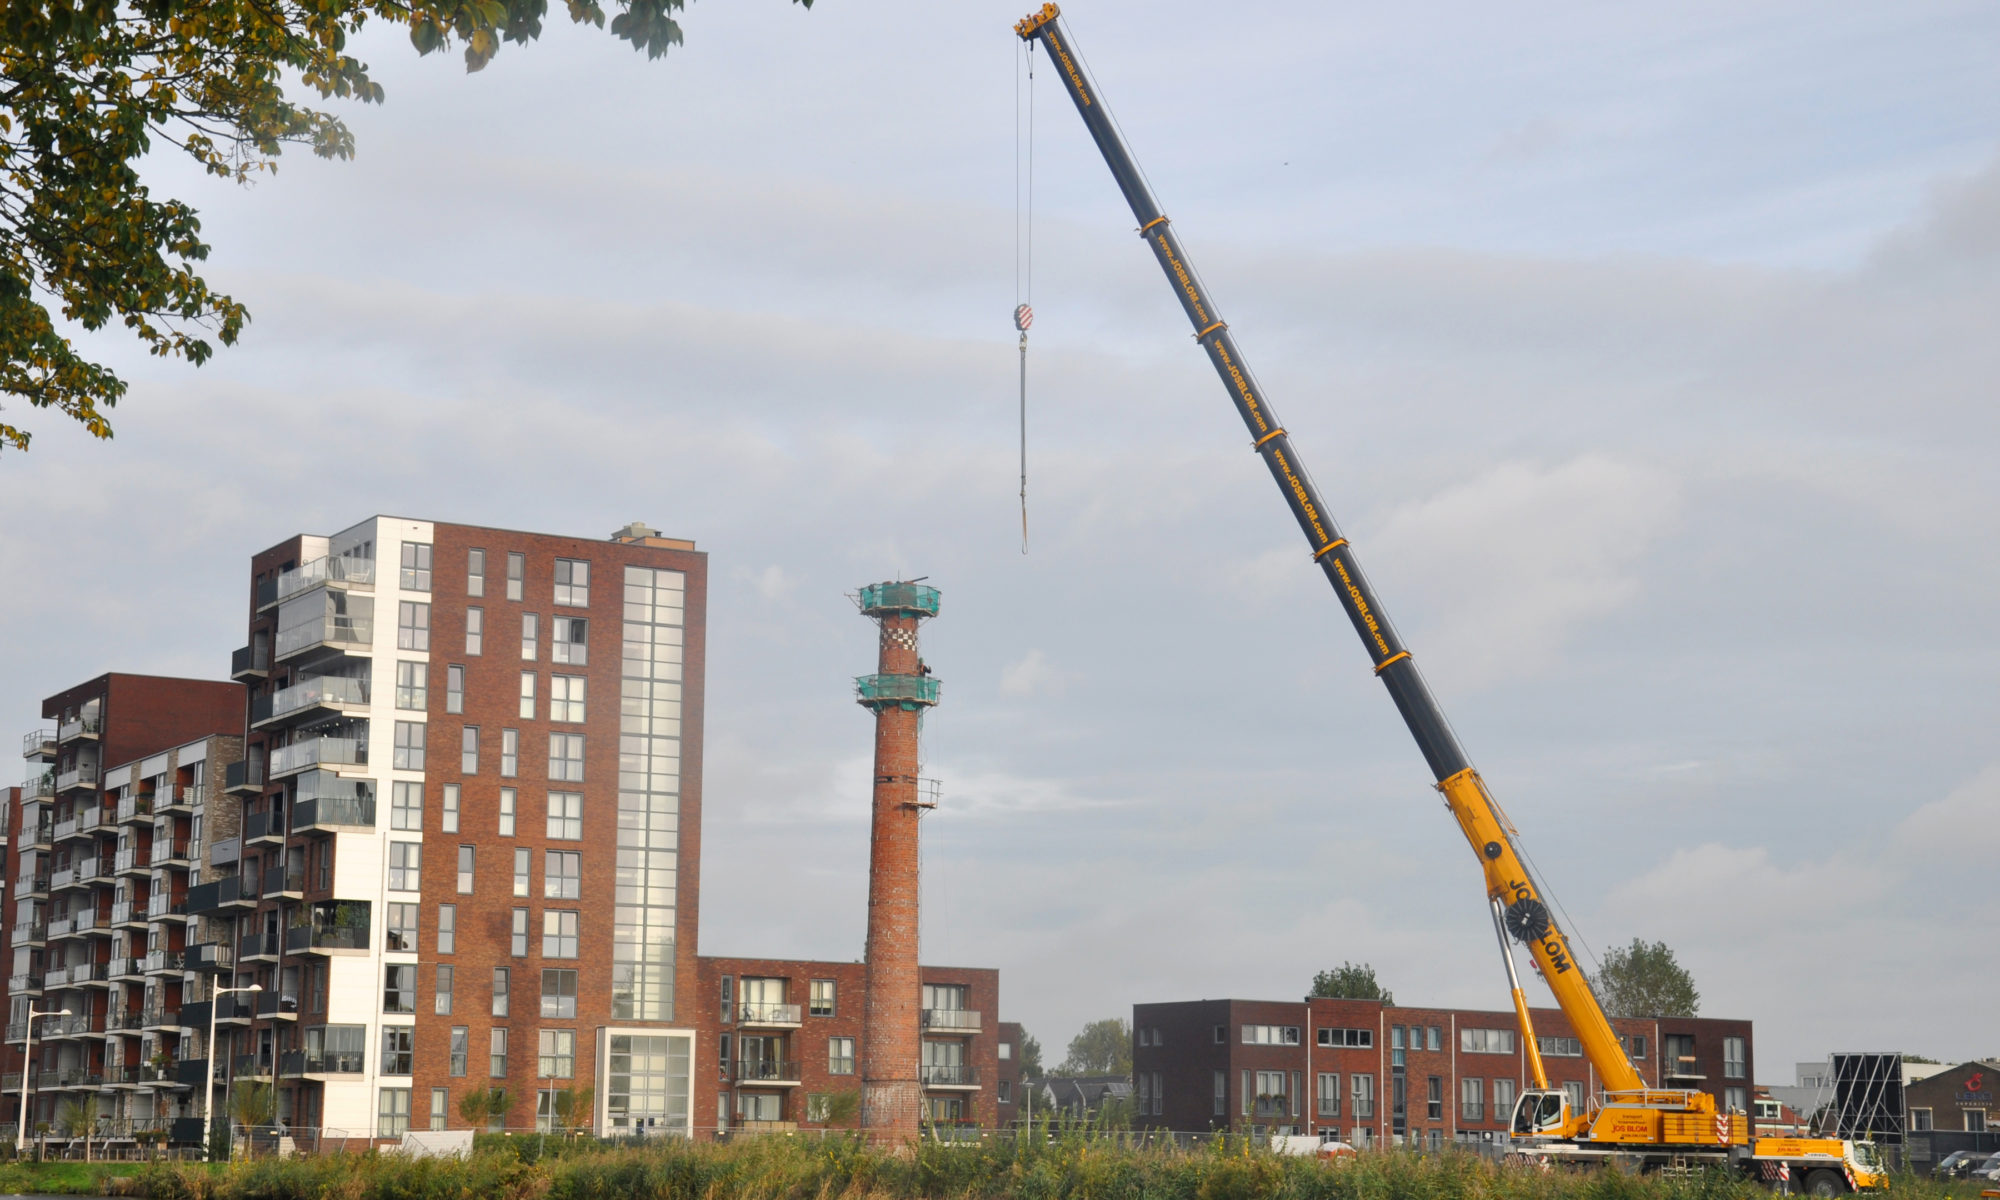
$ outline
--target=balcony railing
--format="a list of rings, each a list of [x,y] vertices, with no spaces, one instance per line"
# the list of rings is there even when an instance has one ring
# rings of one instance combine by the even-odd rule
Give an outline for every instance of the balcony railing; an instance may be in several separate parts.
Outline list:
[[[204,805],[208,790],[208,784],[193,785],[169,785],[158,790],[152,798],[155,813],[178,808],[191,808]],[[225,782],[232,767],[225,766]],[[261,778],[249,782],[261,784]]]
[[[228,764],[225,768],[225,790],[231,792],[260,789],[263,785],[265,777],[262,763],[254,760],[244,760]]]
[[[54,771],[44,771],[32,776],[22,784],[23,802],[50,799],[56,790],[56,780]]]
[[[295,953],[311,950],[354,950],[365,951],[370,948],[371,926],[365,922],[358,926],[330,926],[316,929],[306,926],[295,926],[286,931],[286,950]]]
[[[129,956],[112,958],[107,965],[107,978],[116,979],[138,975],[142,973],[139,959]]]
[[[920,1067],[920,1079],[924,1087],[947,1087],[976,1086],[978,1082],[977,1068],[969,1064],[947,1064],[943,1065],[924,1065]]]
[[[17,882],[22,894],[35,895],[48,893],[51,889],[51,876],[48,872],[31,875],[24,873],[17,878]]]
[[[802,1020],[802,1010],[799,1004],[767,1002],[746,1002],[739,1005],[738,1016],[741,1023],[747,1025],[799,1025]]]
[[[148,952],[142,961],[142,969],[149,974],[182,970],[183,965],[183,953],[176,951],[156,951]]]
[[[149,869],[151,862],[151,846],[132,846],[116,852],[114,860],[114,871],[119,874]]]
[[[268,1076],[272,1074],[273,1056],[264,1054],[237,1055],[232,1061],[232,1073],[238,1077],[251,1077]]]
[[[86,712],[74,719],[61,722],[58,733],[58,741],[65,742],[86,736],[99,736],[102,730],[102,718],[100,713]]]
[[[306,709],[320,707],[365,706],[369,701],[369,688],[367,679],[331,676],[310,679],[253,701],[251,716],[252,724],[278,719]]]
[[[94,787],[98,780],[98,765],[94,763],[83,763],[58,774],[56,781],[57,790],[62,791],[80,787]]]
[[[733,1078],[739,1082],[796,1082],[802,1079],[798,1062],[766,1059],[738,1059],[733,1064]]]
[[[279,896],[286,893],[299,893],[303,891],[305,872],[303,866],[289,867],[281,864],[266,868],[263,872],[260,891],[264,897]]]
[[[23,757],[36,758],[54,754],[58,739],[58,735],[56,729],[41,729],[28,733],[23,740]]]
[[[271,774],[275,777],[322,764],[335,765],[365,765],[368,761],[368,749],[366,741],[350,738],[320,737],[276,748],[270,753]]]
[[[957,1009],[924,1009],[922,1013],[922,1026],[926,1029],[939,1032],[964,1033],[977,1033],[982,1027],[980,1011]]]
[[[359,799],[355,798],[328,797],[299,801],[293,808],[293,827],[295,832],[317,829],[356,828],[374,828],[376,821],[376,806],[373,798]]]
[[[47,923],[42,920],[17,921],[12,927],[11,933],[13,942],[35,942],[47,940]]]
[[[153,797],[150,795],[126,797],[119,802],[114,819],[120,824],[132,823],[144,819],[149,819],[153,812]]]
[[[147,914],[150,919],[157,919],[162,917],[184,915],[188,912],[185,900],[176,901],[167,893],[154,894],[148,901]]]
[[[1257,1096],[1253,1105],[1253,1115],[1257,1117],[1282,1117],[1290,1115],[1291,1111],[1287,1097],[1280,1095],[1278,1096]]]
[[[310,561],[295,569],[281,573],[276,581],[275,598],[279,603],[322,584],[369,586],[374,582],[375,560],[346,556],[328,556]]]
[[[32,973],[25,973],[8,976],[8,988],[10,995],[18,995],[39,992],[43,987],[42,979],[39,975]]]
[[[191,915],[198,915],[215,910],[223,905],[236,903],[243,897],[242,881],[240,877],[232,876],[189,888],[186,894],[185,911]]]
[[[365,1053],[357,1051],[294,1050],[281,1054],[279,1070],[282,1075],[293,1076],[308,1074],[365,1074]]]
[[[258,643],[233,650],[231,657],[231,678],[238,680],[263,677],[269,670],[269,651],[266,643]]]
[[[282,811],[275,813],[268,811],[258,811],[247,814],[244,824],[243,841],[254,841],[268,837],[284,840],[285,832]]]

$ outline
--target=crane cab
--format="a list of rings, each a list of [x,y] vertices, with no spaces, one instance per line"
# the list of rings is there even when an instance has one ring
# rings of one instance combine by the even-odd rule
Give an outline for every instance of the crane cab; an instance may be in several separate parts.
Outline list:
[[[1568,1135],[1571,1117],[1567,1092],[1561,1089],[1531,1090],[1523,1092],[1518,1098],[1512,1120],[1511,1133],[1514,1138],[1561,1137]]]

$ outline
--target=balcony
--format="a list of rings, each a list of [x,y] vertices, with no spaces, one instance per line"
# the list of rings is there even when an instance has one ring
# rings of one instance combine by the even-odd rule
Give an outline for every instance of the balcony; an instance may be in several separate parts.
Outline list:
[[[177,1008],[170,1008],[163,1005],[155,1005],[144,1010],[141,1016],[142,1029],[165,1031],[192,1028],[205,1028],[205,1013],[203,1024],[199,1026],[192,1024],[188,1017],[189,1006],[183,1005]]]
[[[276,656],[279,661],[307,655],[346,653],[369,654],[372,648],[372,618],[327,615],[289,628],[278,630]]]
[[[42,729],[28,733],[23,739],[23,757],[32,760],[51,761],[56,757],[58,741],[57,731],[53,729]]]
[[[155,814],[188,813],[205,803],[208,788],[206,784],[194,785],[170,785],[157,791],[151,798]],[[231,769],[225,765],[225,778]],[[261,786],[261,779],[254,782]]]
[[[1260,1095],[1255,1098],[1253,1105],[1253,1116],[1261,1118],[1275,1118],[1291,1116],[1292,1111],[1288,1098],[1282,1095]]]
[[[60,772],[56,778],[56,791],[61,792],[79,788],[95,788],[99,777],[98,763],[81,763],[68,770]]]
[[[269,1078],[273,1072],[273,1056],[265,1054],[236,1055],[232,1062],[232,1075],[237,1078]]]
[[[260,614],[278,603],[278,581],[275,576],[253,582],[253,611]]]
[[[732,1065],[732,1077],[738,1083],[752,1086],[797,1087],[803,1078],[798,1062],[764,1059],[738,1059]]]
[[[289,867],[281,864],[268,867],[263,871],[260,891],[263,898],[271,898],[297,900],[302,898],[305,872],[303,866]]]
[[[42,992],[41,976],[37,973],[23,973],[9,976],[7,981],[9,996],[38,995]]]
[[[347,556],[327,556],[307,562],[300,567],[281,573],[276,580],[275,599],[279,603],[319,586],[367,589],[372,588],[375,576],[375,559]]]
[[[210,846],[209,865],[218,868],[233,865],[241,860],[241,836],[217,840]]]
[[[287,776],[319,765],[340,766],[367,765],[368,748],[365,740],[352,738],[318,737],[273,749],[270,756],[272,778]]]
[[[99,1035],[105,1032],[105,1018],[101,1014],[79,1013],[68,1017],[51,1017],[43,1020],[40,1034],[46,1041],[80,1036]]]
[[[365,709],[369,703],[368,679],[333,676],[323,676],[309,679],[267,696],[252,699],[250,722],[254,729],[308,717]]]
[[[11,927],[11,941],[13,945],[36,944],[44,942],[48,935],[47,924],[44,920],[31,920],[18,921]]]
[[[371,905],[365,901],[329,901],[310,905],[309,924],[294,925],[286,931],[285,946],[289,953],[367,953],[371,943]]]
[[[108,963],[93,963],[72,964],[68,969],[68,983],[70,987],[87,986],[101,986],[108,987],[109,976]]]
[[[102,713],[86,712],[73,719],[61,722],[58,733],[58,743],[65,743],[85,738],[96,739],[102,735]]]
[[[365,1054],[359,1051],[295,1050],[281,1054],[279,1067],[280,1075],[309,1077],[332,1075],[360,1075],[365,1073]]]
[[[151,865],[151,846],[130,846],[125,849],[117,851],[114,858],[114,873],[120,876],[149,873]]]
[[[977,1034],[982,1028],[980,1011],[953,1009],[921,1009],[921,1025],[926,1031],[944,1034]]]
[[[144,977],[140,959],[128,955],[111,959],[107,965],[107,977],[114,981]]]
[[[265,678],[268,673],[270,664],[269,651],[262,642],[237,649],[232,652],[231,679],[241,682]]]
[[[183,969],[183,952],[157,950],[148,953],[142,960],[142,969],[146,974],[177,973]]]
[[[185,910],[189,915],[200,915],[226,908],[253,908],[257,899],[254,893],[245,896],[241,877],[232,876],[208,883],[190,887],[186,893]]]
[[[17,879],[17,897],[24,898],[47,895],[51,889],[51,874],[46,872],[31,875],[24,872]]]
[[[295,994],[266,991],[255,996],[255,1010],[258,1018],[268,1020],[296,1020],[298,1013],[298,998]]]
[[[45,818],[35,822],[30,826],[24,822],[21,841],[23,849],[39,849],[45,851],[53,847],[53,822]]]
[[[234,955],[228,946],[215,943],[199,943],[188,947],[184,953],[184,964],[186,969],[190,970],[220,973],[231,970],[234,963]]]
[[[968,1064],[948,1064],[944,1065],[924,1065],[919,1068],[922,1087],[941,1090],[960,1089],[976,1090],[979,1085],[977,1068]]]
[[[252,1008],[239,994],[231,993],[212,1001],[196,1001],[182,1004],[176,1019],[181,1027],[192,1029],[205,1029],[211,1019],[210,1012],[213,1007],[213,1018],[217,1025],[230,1024],[247,1024],[252,1016]]]
[[[209,1073],[209,1060],[205,1058],[176,1060],[172,1069],[174,1083],[181,1086],[194,1086],[203,1085]],[[200,1123],[200,1118],[194,1118],[198,1127]],[[206,1028],[205,1018],[200,1028]]]
[[[282,843],[286,836],[282,812],[257,811],[247,815],[244,822],[243,843],[268,841]]]
[[[144,927],[149,921],[146,902],[137,900],[115,901],[111,910],[110,923],[114,928],[125,927]]]
[[[253,793],[260,792],[264,785],[264,773],[262,763],[252,760],[244,760],[226,765],[224,791],[234,794]]]
[[[343,829],[374,829],[376,821],[376,808],[374,798],[330,797],[315,799],[302,799],[294,806],[292,824],[295,833],[316,832],[331,832]]]
[[[88,886],[98,882],[110,882],[110,873],[103,861],[95,857],[76,861],[73,866],[54,871],[51,877],[52,889],[58,891],[71,887]]]
[[[237,946],[237,956],[239,962],[268,958],[274,959],[279,956],[282,948],[278,938],[261,934],[248,934],[239,939]]]
[[[120,800],[116,808],[114,819],[120,825],[144,822],[150,822],[153,812],[153,796],[149,795],[129,796]]]
[[[762,1002],[745,1002],[738,1005],[738,1019],[741,1026],[769,1028],[798,1028],[802,1023],[802,1008],[799,1004]]]
[[[155,894],[149,899],[146,910],[149,920],[184,918],[188,915],[185,900],[174,900],[170,893],[161,892]]]
[[[56,789],[56,780],[54,771],[43,771],[33,775],[22,783],[23,803],[48,800],[54,796]]]

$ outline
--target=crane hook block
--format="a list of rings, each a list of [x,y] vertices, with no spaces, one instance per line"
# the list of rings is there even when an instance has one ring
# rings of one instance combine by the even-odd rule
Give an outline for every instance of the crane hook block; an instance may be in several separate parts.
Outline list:
[[[1511,903],[1505,911],[1505,924],[1508,932],[1523,944],[1539,942],[1548,934],[1551,924],[1549,910],[1541,901],[1532,897],[1524,897]]]

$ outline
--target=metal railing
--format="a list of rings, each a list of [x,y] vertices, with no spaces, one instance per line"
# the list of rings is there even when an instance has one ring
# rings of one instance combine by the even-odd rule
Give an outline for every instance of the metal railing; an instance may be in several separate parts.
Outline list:
[[[323,797],[314,799],[301,799],[293,808],[293,827],[295,831],[320,828],[374,828],[376,821],[376,804],[373,798]]]
[[[368,646],[372,640],[372,619],[329,615],[321,619],[278,631],[276,642],[276,656],[281,659],[314,646],[330,644]]]
[[[235,678],[248,674],[263,674],[269,670],[269,652],[267,643],[258,643],[233,650],[231,656],[231,677]]]
[[[39,729],[26,734],[23,740],[23,757],[36,757],[53,751],[58,739],[57,729]]]
[[[72,740],[85,735],[96,736],[102,733],[102,713],[84,712],[74,719],[60,722],[57,737],[59,742]]]
[[[924,1087],[936,1087],[977,1086],[978,1074],[975,1066],[968,1064],[948,1064],[930,1065],[920,1066],[920,1079]]]
[[[744,1002],[739,1005],[738,1016],[740,1023],[751,1025],[796,1025],[802,1022],[802,1010],[800,1004],[773,1002]]]
[[[930,1030],[969,1033],[976,1033],[982,1028],[981,1011],[957,1009],[923,1009],[921,1015],[922,1027]]]
[[[763,1059],[737,1059],[732,1066],[732,1078],[738,1082],[795,1082],[801,1080],[800,1064],[794,1061]]]
[[[12,940],[16,942],[45,940],[47,936],[47,922],[43,920],[16,921],[11,930]]]
[[[22,784],[23,801],[30,801],[47,799],[53,796],[55,791],[55,772],[45,771],[32,776]]]
[[[115,820],[121,824],[132,822],[142,817],[150,817],[153,811],[153,795],[148,795],[126,797],[119,802],[116,809]]]
[[[295,569],[283,572],[277,578],[274,598],[280,602],[320,585],[330,583],[367,586],[374,582],[376,560],[349,556],[327,556],[307,562]]]
[[[263,699],[266,710],[260,715],[253,703],[252,721],[275,719],[312,707],[338,705],[366,705],[369,701],[369,687],[366,679],[337,676],[323,676],[313,678],[283,689]]]
[[[273,749],[270,756],[270,771],[273,776],[322,764],[365,765],[368,761],[368,747],[365,739],[320,737]]]
[[[150,847],[132,846],[116,852],[114,860],[114,871],[121,874],[125,872],[149,868],[151,863]]]
[[[292,1076],[307,1074],[365,1074],[365,1053],[357,1051],[295,1050],[281,1054],[279,1069],[281,1075]]]
[[[99,776],[98,763],[84,763],[57,774],[56,787],[58,791],[87,786],[95,786]]]

